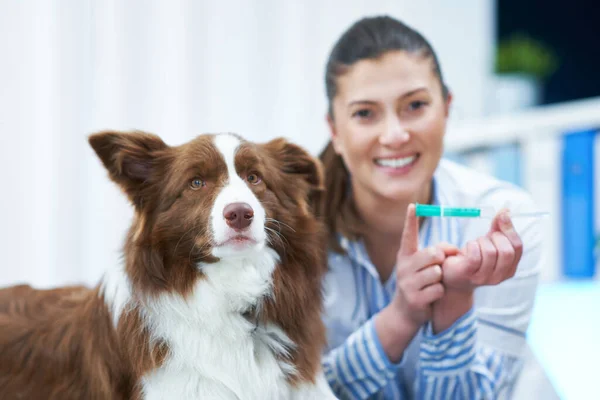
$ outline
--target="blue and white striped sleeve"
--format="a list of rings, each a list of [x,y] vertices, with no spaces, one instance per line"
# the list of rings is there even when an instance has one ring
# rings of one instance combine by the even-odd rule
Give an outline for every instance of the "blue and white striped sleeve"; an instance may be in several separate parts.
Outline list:
[[[487,347],[477,340],[477,321],[474,311],[472,310],[456,321],[453,326],[438,335],[434,335],[429,323],[425,329],[420,349],[420,365],[416,391],[419,399],[430,400],[445,398],[450,399],[492,399],[497,398],[503,393],[510,392],[515,379],[520,369],[521,363],[519,358]]]
[[[392,363],[385,353],[377,335],[374,325],[374,320],[370,319],[359,329],[349,336],[346,341],[326,354],[323,363],[324,370],[328,381],[335,394],[341,399],[368,399],[374,394],[379,392],[395,377],[405,361],[404,355],[398,363]]]

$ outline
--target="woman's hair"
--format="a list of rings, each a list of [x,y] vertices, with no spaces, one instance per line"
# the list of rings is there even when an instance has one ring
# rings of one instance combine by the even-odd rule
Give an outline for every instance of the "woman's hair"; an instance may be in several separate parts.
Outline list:
[[[334,46],[327,61],[325,77],[326,92],[328,100],[328,112],[331,119],[335,118],[333,111],[333,102],[338,90],[337,79],[346,72],[356,62],[367,59],[376,59],[390,51],[403,51],[423,57],[431,60],[433,70],[440,83],[443,98],[447,98],[448,90],[444,82],[438,59],[431,45],[422,35],[410,27],[399,21],[387,16],[364,18],[353,24],[339,39]],[[329,233],[329,247],[338,253],[343,251],[337,241],[336,234],[340,233],[350,239],[355,239],[361,236],[362,225],[350,195],[350,176],[341,157],[336,153],[330,141],[319,157],[324,164],[326,192],[322,212],[326,222]]]

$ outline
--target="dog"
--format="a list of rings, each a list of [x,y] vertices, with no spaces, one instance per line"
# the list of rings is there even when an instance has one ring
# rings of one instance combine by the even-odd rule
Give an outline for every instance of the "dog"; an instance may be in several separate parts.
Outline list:
[[[302,148],[281,137],[265,143],[252,143],[235,134],[203,134],[180,146],[169,146],[156,134],[139,131],[102,131],[88,136],[89,143],[108,172],[109,178],[121,188],[135,211],[123,248],[123,265],[108,269],[95,289],[78,286],[42,290],[23,285],[0,289],[0,399],[264,399],[335,399],[321,368],[321,355],[327,338],[322,320],[322,280],[327,268],[325,229],[318,216],[318,204],[323,187],[322,165]]]

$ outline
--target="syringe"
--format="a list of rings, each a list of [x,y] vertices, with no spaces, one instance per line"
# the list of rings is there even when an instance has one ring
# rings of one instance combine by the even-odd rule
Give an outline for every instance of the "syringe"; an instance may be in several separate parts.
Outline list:
[[[497,213],[492,207],[455,207],[440,205],[432,205],[420,204],[416,203],[416,217],[447,217],[470,218],[494,218]],[[538,218],[548,216],[549,212],[535,211],[533,212],[522,212],[516,213],[510,212],[510,218]]]

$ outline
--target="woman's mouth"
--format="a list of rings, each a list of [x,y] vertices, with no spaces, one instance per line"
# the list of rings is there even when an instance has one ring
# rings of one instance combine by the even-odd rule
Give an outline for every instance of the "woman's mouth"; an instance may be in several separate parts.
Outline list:
[[[415,153],[408,156],[391,157],[379,158],[374,159],[375,164],[383,173],[396,176],[408,174],[412,170],[414,166],[417,162],[420,157],[420,153]]]
[[[415,154],[406,157],[390,158],[379,158],[375,159],[375,163],[379,166],[388,168],[401,169],[408,166],[413,164],[418,158],[420,154]]]

